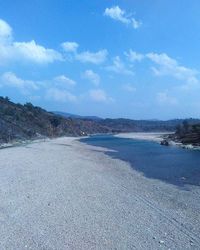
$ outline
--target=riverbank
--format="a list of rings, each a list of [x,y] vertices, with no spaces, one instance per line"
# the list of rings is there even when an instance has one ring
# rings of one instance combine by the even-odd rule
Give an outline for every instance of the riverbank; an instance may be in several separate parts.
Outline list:
[[[0,189],[1,193],[0,200],[1,205],[0,210],[0,249],[7,249],[142,249],[198,249],[200,242],[199,200],[200,192],[199,187],[193,187],[189,192],[157,180],[147,178],[131,168],[126,162],[105,155],[106,148],[90,146],[80,142],[75,138],[59,138],[42,142],[28,144],[20,147],[8,148],[0,151]]]
[[[163,139],[164,138],[171,133],[167,132],[132,132],[130,133],[120,133],[113,136],[117,137],[131,139],[146,140],[150,141],[154,141],[160,143]]]
[[[191,144],[185,144],[173,139],[173,138],[168,135],[173,135],[173,133],[165,132],[156,132],[158,133],[152,132],[148,132],[144,133],[138,132],[135,132],[131,133],[121,133],[114,135],[115,137],[131,139],[143,140],[152,141],[162,144],[160,143],[166,139],[168,146],[175,146],[180,147],[185,149],[196,150],[200,150],[200,146],[196,146]]]

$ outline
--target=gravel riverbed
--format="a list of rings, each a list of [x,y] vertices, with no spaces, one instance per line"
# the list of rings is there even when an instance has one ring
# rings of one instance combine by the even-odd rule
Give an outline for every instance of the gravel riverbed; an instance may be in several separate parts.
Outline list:
[[[113,159],[104,154],[105,149],[84,144],[75,139],[66,137],[52,140],[37,142],[18,147],[8,148],[0,150],[0,249],[56,249],[60,250],[65,249],[167,249],[200,249],[200,186],[189,186],[180,188],[161,181],[147,178],[132,168],[127,163],[117,159]]]

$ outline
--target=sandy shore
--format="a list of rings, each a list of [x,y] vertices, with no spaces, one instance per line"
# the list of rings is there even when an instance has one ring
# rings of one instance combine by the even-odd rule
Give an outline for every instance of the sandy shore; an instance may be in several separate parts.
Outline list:
[[[132,132],[130,133],[120,133],[115,135],[116,137],[132,139],[147,140],[151,141],[160,142],[163,140],[163,136],[170,134],[170,132],[150,132],[146,133],[138,132]]]
[[[111,158],[104,154],[105,149],[86,145],[73,138],[61,138],[44,142],[31,143],[25,146],[9,148],[0,151],[0,249],[113,249],[200,249],[200,188],[196,186],[189,186],[183,189],[157,180],[147,178],[131,168],[126,162]]]

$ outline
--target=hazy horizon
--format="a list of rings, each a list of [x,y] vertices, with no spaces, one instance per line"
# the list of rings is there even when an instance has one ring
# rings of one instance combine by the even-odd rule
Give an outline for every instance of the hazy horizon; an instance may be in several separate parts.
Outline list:
[[[139,119],[133,118],[122,116],[111,117],[103,116],[98,116],[94,114],[89,114],[91,115],[85,114],[73,113],[57,110],[47,110],[50,112],[56,112],[65,113],[71,115],[79,116],[84,117],[96,117],[104,119],[110,119],[108,118],[115,119],[124,119],[141,120],[148,120],[157,121],[155,120],[159,121],[163,120],[164,121],[171,120],[175,120],[182,119],[180,120],[186,119],[184,120],[191,119],[200,119],[197,117],[174,117],[167,119],[150,118],[137,118]]]

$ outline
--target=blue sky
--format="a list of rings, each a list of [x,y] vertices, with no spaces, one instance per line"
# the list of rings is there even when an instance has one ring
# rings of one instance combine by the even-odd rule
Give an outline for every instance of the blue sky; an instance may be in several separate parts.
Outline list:
[[[8,1],[0,1],[0,95],[10,97],[13,101],[22,103],[31,102],[48,110],[54,110],[85,115],[97,115],[103,117],[124,117],[138,119],[162,119],[196,117],[200,117],[200,59],[200,18],[199,14],[200,4],[199,0],[161,0],[125,0],[121,1],[87,0],[56,0],[36,0],[32,1],[18,0]]]

